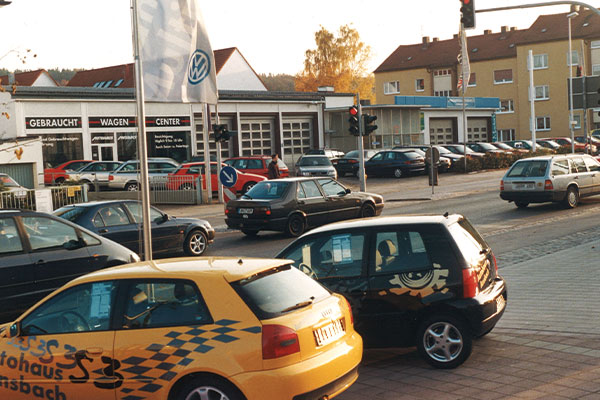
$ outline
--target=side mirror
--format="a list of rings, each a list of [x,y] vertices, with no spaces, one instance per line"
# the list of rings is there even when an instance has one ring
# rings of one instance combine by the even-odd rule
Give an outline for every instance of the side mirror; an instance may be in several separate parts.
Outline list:
[[[351,193],[351,189],[350,188],[346,188],[345,193],[347,194]]]
[[[18,321],[14,323],[8,328],[7,335],[7,337],[10,338],[18,337],[20,335],[21,327],[20,321]]]
[[[165,222],[169,220],[169,215],[167,214],[163,214],[162,218],[162,222]]]

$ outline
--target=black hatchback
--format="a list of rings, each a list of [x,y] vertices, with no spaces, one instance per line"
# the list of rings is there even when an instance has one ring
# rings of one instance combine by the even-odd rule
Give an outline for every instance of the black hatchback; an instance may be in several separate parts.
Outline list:
[[[0,321],[6,322],[16,317],[22,312],[53,291],[78,276],[103,268],[139,261],[139,257],[133,252],[118,244],[97,235],[72,223],[44,213],[21,210],[0,210],[0,305]]]
[[[366,347],[405,347],[416,346],[426,361],[438,368],[453,368],[463,363],[469,356],[472,348],[472,338],[483,336],[492,330],[504,312],[507,298],[506,282],[498,274],[495,256],[488,245],[467,219],[460,215],[416,216],[379,218],[326,225],[302,236],[282,250],[276,257],[294,260],[294,265],[332,290],[346,296],[352,306],[356,329],[362,336]]]
[[[368,176],[392,176],[396,178],[400,178],[412,174],[417,174],[425,172],[425,158],[414,150],[408,149],[400,150],[385,150],[378,153],[365,162],[365,171]]]

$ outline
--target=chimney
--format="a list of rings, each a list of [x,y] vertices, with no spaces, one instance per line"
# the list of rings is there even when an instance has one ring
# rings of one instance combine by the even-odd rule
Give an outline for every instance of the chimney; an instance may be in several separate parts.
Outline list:
[[[510,31],[514,31],[518,28],[515,27],[512,27],[511,26]]]
[[[484,29],[484,35],[488,35],[491,34],[492,31],[490,29],[486,29],[485,31]]]
[[[432,39],[432,42],[438,42],[439,40],[439,38],[435,37]]]
[[[453,34],[453,39],[458,39],[458,34]]]
[[[504,33],[508,31],[508,26],[502,26],[501,28],[501,32]]]
[[[424,36],[423,38],[422,36],[422,44],[428,44],[429,42],[429,38],[428,36]]]

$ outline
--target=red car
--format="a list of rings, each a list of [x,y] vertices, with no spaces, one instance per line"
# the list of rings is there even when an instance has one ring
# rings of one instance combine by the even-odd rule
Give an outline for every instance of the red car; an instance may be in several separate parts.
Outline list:
[[[549,138],[543,138],[546,139],[553,140],[561,146],[566,147],[570,149],[571,147],[571,139],[568,137],[553,137]],[[588,146],[587,144],[575,141],[575,152],[587,152]]]
[[[204,175],[204,162],[183,163],[175,172],[168,174],[166,186],[169,190],[190,190],[195,189],[195,185],[196,179],[200,174]],[[236,184],[230,190],[236,193],[241,194],[245,193],[258,182],[267,179],[263,176],[238,171]],[[213,192],[217,192],[218,184],[218,171],[216,162],[211,162],[211,188]],[[206,189],[206,179],[203,179],[203,189]],[[227,166],[223,162],[222,167]]]
[[[94,161],[92,160],[71,160],[57,166],[53,168],[46,168],[44,171],[44,185],[58,184],[62,184],[68,177],[68,173],[76,170]]]
[[[224,161],[228,165],[233,167],[240,171],[248,173],[260,175],[268,178],[268,166],[271,161],[271,156],[259,156],[247,156],[230,158]],[[280,177],[283,178],[289,177],[289,168],[279,159],[278,163],[280,171]]]

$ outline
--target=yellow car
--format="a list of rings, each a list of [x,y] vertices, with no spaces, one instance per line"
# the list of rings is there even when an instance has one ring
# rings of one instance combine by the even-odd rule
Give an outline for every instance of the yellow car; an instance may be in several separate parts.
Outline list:
[[[183,258],[137,263],[98,271],[73,280],[38,303],[14,322],[0,327],[0,399],[95,400],[132,400],[153,399],[176,400],[217,399],[241,400],[330,399],[347,389],[358,377],[357,368],[362,356],[362,339],[354,330],[350,306],[341,295],[334,294],[295,268],[286,260],[222,258]]]

